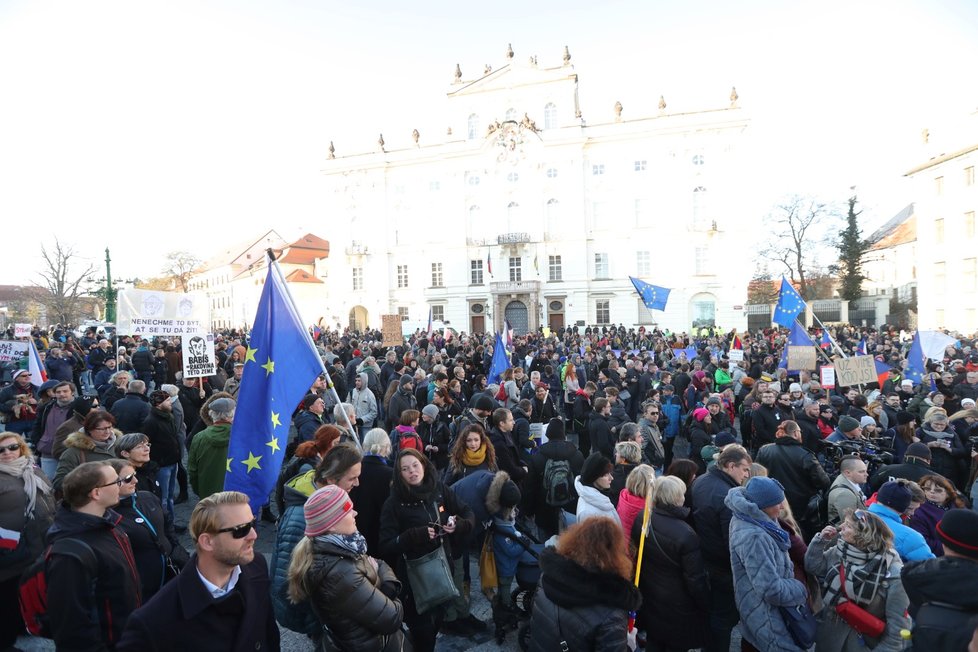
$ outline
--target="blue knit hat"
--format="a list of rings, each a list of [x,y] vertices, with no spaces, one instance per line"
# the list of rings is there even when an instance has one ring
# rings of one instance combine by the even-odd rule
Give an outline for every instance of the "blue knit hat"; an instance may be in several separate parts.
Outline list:
[[[744,489],[744,496],[761,510],[780,504],[784,501],[785,497],[784,489],[780,482],[775,479],[768,477],[759,476],[750,479]]]

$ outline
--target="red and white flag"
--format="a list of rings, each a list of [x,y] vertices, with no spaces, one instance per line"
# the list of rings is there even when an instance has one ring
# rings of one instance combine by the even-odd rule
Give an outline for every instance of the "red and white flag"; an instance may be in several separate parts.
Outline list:
[[[48,380],[44,366],[41,361],[33,339],[28,339],[29,345],[29,364],[28,369],[31,376],[31,383],[38,387]]]

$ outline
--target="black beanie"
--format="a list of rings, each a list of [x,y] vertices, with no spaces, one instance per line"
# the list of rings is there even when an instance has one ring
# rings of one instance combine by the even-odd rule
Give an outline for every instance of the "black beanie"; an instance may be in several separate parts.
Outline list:
[[[546,436],[548,440],[560,440],[562,441],[566,439],[566,433],[563,420],[559,417],[554,417],[549,422],[546,431]]]
[[[936,527],[937,533],[944,546],[958,553],[973,559],[978,559],[978,513],[965,509],[952,509],[946,512]]]
[[[914,421],[916,417],[910,412],[906,410],[900,410],[896,412],[897,421],[898,425],[904,425],[910,423]]]
[[[71,401],[71,410],[84,419],[88,414],[91,411],[94,400],[93,398],[80,396]]]
[[[581,483],[586,486],[592,486],[597,479],[613,470],[613,466],[611,462],[599,452],[594,452],[585,460],[580,477]]]
[[[521,497],[521,493],[519,487],[511,480],[507,480],[503,485],[500,494],[499,501],[501,508],[509,508],[514,507],[520,503]]]

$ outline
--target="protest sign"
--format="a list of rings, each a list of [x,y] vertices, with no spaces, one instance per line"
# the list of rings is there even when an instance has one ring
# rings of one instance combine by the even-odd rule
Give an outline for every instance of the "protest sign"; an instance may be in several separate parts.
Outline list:
[[[24,342],[8,340],[0,340],[0,362],[8,362],[20,360],[28,355],[28,343]]]
[[[381,315],[382,323],[383,346],[398,346],[403,343],[402,324],[402,317],[397,314],[392,315]]]
[[[740,362],[744,360],[744,351],[741,349],[730,349],[727,353],[728,359],[732,362]]]
[[[194,335],[182,335],[182,346],[183,374],[184,378],[208,377],[216,374],[216,359],[213,333],[199,333]]]
[[[810,345],[787,345],[787,368],[790,370],[812,370],[816,368],[816,351],[814,347]]]
[[[835,361],[835,372],[838,385],[843,387],[874,383],[878,382],[875,361],[872,356],[866,355],[839,359]]]
[[[530,439],[535,440],[538,447],[548,442],[546,432],[549,424],[537,423],[529,425],[529,433]]]
[[[28,338],[31,336],[31,332],[32,328],[30,323],[15,323],[15,330],[14,334],[15,338]]]
[[[138,290],[123,290],[118,293],[117,333],[140,337],[193,335],[203,332],[210,328],[210,312],[207,297],[199,293],[181,293]]]
[[[820,368],[820,384],[823,388],[830,389],[835,387],[835,369],[831,366],[824,366]]]

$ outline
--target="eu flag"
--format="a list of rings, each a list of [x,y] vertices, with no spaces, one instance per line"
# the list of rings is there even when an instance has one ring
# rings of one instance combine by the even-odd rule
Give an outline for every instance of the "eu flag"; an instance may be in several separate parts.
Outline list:
[[[324,368],[321,360],[288,293],[286,284],[277,265],[271,260],[247,349],[235,415],[231,429],[224,489],[240,491],[249,496],[253,513],[266,504],[282,465],[293,410]]]
[[[920,384],[923,380],[923,376],[926,372],[926,359],[920,341],[919,330],[914,336],[910,349],[907,355],[907,366],[905,370],[905,378],[910,379],[915,385]]]
[[[784,276],[783,276],[777,305],[774,312],[773,318],[773,322],[785,327],[790,327],[800,313],[805,310],[806,304],[800,295]]]
[[[505,345],[500,334],[496,333],[494,344],[494,348],[490,371],[487,378],[487,384],[499,383],[504,372],[511,366],[510,361],[507,355]]]
[[[665,310],[668,299],[671,289],[649,284],[634,277],[628,276],[631,282],[642,299],[645,306],[649,309]]]
[[[796,321],[791,324],[791,329],[788,340],[785,344],[779,363],[778,368],[782,368],[787,369],[787,363],[788,345],[799,346],[815,346],[806,329]]]

